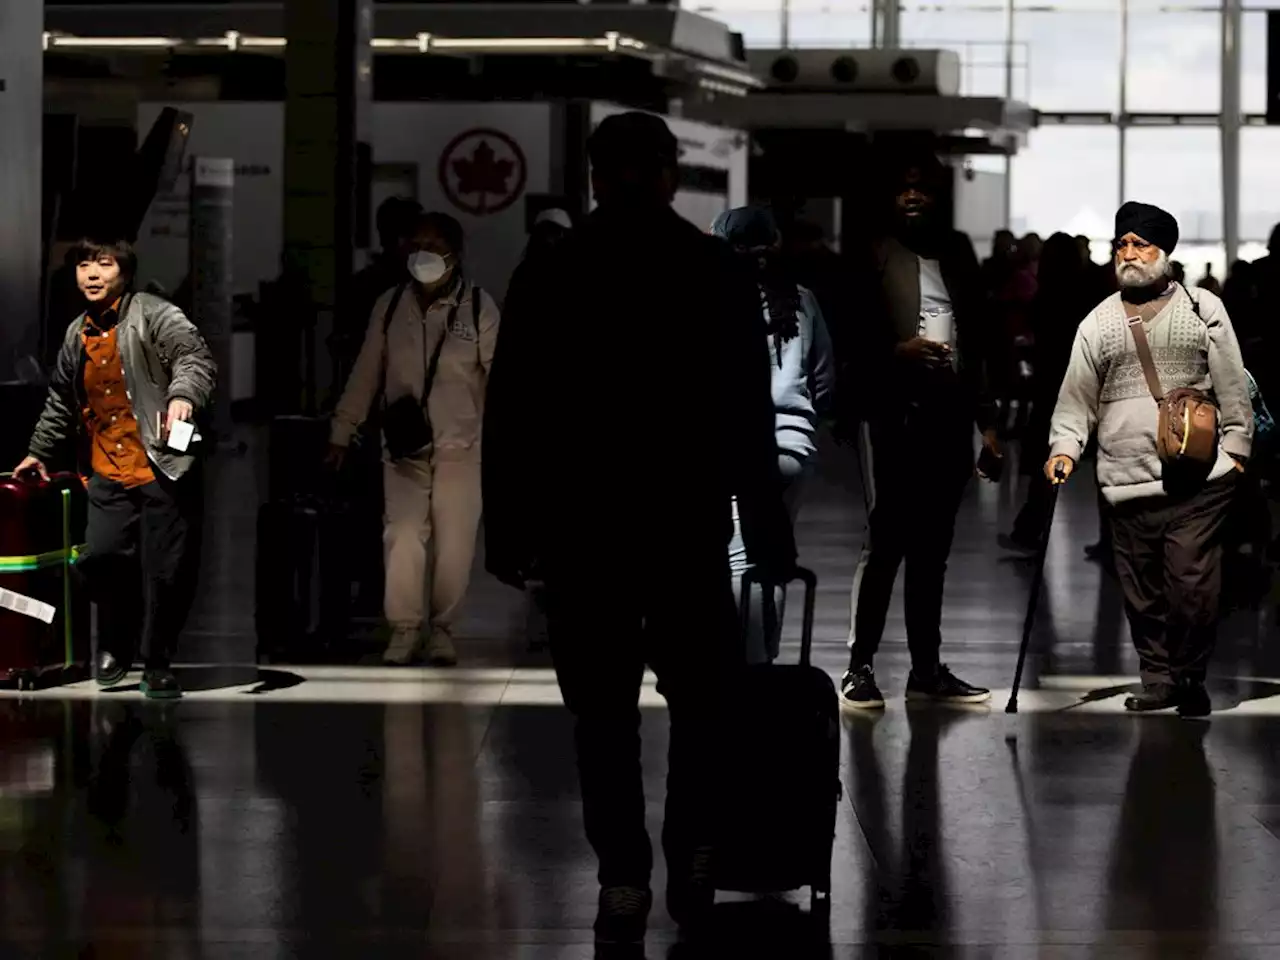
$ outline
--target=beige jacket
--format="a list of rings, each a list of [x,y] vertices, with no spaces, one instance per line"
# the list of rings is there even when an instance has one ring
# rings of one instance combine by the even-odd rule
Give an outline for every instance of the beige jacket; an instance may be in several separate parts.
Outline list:
[[[384,337],[384,316],[396,291],[390,290],[377,300],[371,315],[364,342],[332,421],[331,442],[346,447],[379,399],[393,402],[408,394],[421,401],[427,365],[438,343],[444,338],[427,407],[435,439],[434,456],[455,460],[480,454],[484,398],[500,320],[496,301],[481,289],[478,331],[473,324],[473,285],[467,284],[424,309],[411,286],[404,291]],[[377,396],[385,365],[386,378],[382,399]]]

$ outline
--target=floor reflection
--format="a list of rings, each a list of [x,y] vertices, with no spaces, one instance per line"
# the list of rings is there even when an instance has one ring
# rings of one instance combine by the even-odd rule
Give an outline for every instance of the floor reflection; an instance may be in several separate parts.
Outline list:
[[[434,960],[577,960],[591,956],[595,866],[582,836],[568,717],[557,707],[446,703],[305,703],[243,698],[162,705],[112,698],[0,700],[0,958],[265,958],[428,957]],[[842,768],[847,795],[838,820],[831,926],[815,930],[801,895],[753,901],[724,897],[706,945],[682,944],[660,904],[654,912],[648,957],[737,956],[829,960],[931,958],[966,960],[1259,959],[1280,957],[1280,766],[1274,746],[1280,719],[1241,714],[1204,723],[1070,711],[1019,715],[893,707],[885,715],[848,721]],[[660,823],[666,716],[646,708],[644,770],[654,832]]]
[[[1155,934],[1141,943],[1127,942],[1132,956],[1163,960],[1173,952],[1186,959],[1215,957],[1220,918],[1218,909],[1220,857],[1217,833],[1216,788],[1204,753],[1208,723],[1142,723],[1138,725],[1138,741],[1132,755],[1107,878],[1107,932],[1151,931]]]

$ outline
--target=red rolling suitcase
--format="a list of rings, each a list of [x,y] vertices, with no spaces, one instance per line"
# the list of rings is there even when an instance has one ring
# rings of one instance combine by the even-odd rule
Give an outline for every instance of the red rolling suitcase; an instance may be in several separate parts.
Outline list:
[[[72,571],[85,528],[88,503],[83,485],[75,474],[55,474],[46,482],[34,476],[0,476],[0,685],[25,689],[81,680],[89,677],[89,604]]]

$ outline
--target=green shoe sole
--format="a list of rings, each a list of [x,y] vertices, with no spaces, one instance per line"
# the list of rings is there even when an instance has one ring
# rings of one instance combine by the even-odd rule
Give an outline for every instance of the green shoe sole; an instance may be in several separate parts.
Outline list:
[[[183,694],[182,690],[153,690],[145,681],[141,683],[139,689],[145,698],[157,700],[170,700],[182,698]]]

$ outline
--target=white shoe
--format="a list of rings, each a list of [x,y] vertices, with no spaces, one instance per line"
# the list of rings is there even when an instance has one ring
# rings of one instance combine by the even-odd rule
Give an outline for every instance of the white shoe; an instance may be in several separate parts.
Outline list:
[[[437,667],[451,667],[456,665],[458,661],[457,653],[450,632],[446,629],[437,627],[432,630],[426,649],[426,658],[429,665]]]
[[[419,649],[421,638],[419,629],[415,627],[396,626],[393,631],[391,639],[383,655],[383,662],[388,665],[399,666],[404,666],[412,663]]]

